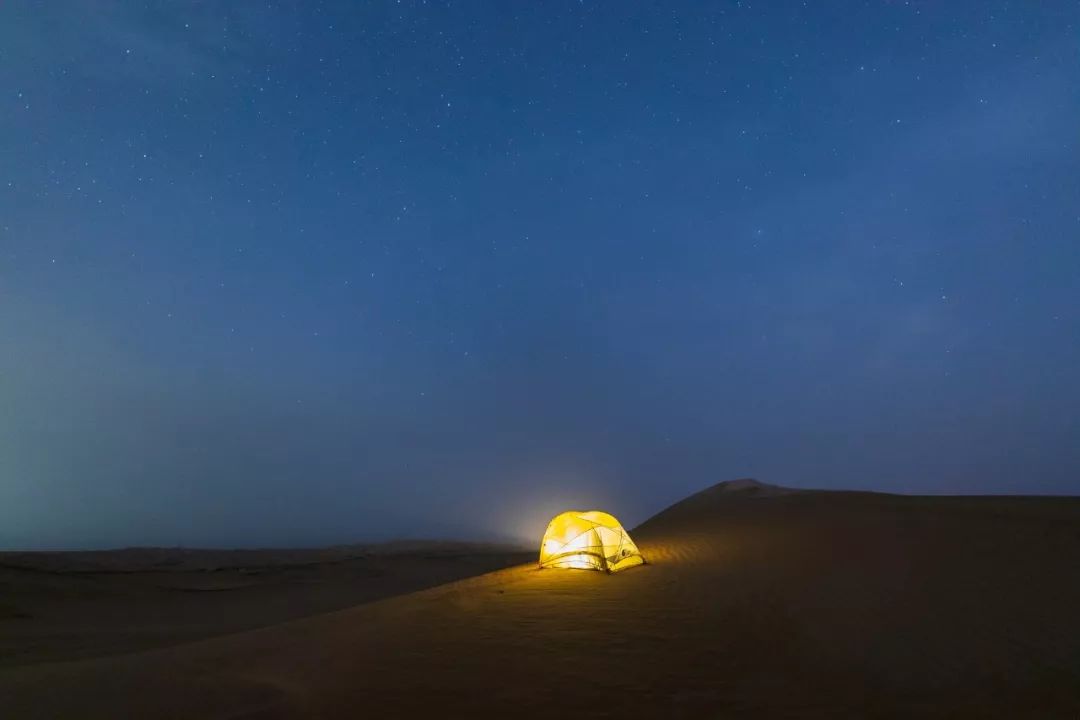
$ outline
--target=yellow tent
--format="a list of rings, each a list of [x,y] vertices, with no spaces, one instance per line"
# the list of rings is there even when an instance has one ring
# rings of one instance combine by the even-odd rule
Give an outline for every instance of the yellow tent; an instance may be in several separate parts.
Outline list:
[[[543,538],[540,551],[539,564],[540,568],[573,568],[602,570],[612,573],[646,562],[637,547],[615,517],[607,513],[599,511],[567,511],[553,518],[549,524]]]

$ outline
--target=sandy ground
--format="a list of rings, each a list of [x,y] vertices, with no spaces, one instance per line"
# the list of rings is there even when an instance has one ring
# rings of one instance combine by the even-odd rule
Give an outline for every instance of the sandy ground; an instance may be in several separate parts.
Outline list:
[[[489,544],[418,541],[362,546],[285,550],[194,550],[178,548],[139,548],[115,551],[0,553],[0,668],[137,651],[263,627],[430,587],[526,561],[532,554]]]
[[[0,705],[13,717],[224,717],[228,718],[357,717],[915,717],[1079,718],[1080,714],[1080,498],[933,498],[822,492],[785,493],[744,484],[717,486],[675,505],[631,532],[652,564],[610,576],[588,571],[540,570],[524,565],[384,600],[260,629],[155,650],[93,659],[0,668]]]

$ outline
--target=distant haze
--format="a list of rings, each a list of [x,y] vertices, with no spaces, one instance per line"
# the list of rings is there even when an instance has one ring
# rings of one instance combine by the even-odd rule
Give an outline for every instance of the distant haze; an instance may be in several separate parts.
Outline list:
[[[719,480],[750,476],[781,485],[929,493],[1080,493],[1080,65],[1076,46],[1080,9],[1075,3],[874,3],[845,11],[791,3],[491,3],[258,4],[3,3],[0,14],[0,548],[305,545],[403,537],[538,539],[548,518],[564,508],[605,508],[631,527],[671,502]]]

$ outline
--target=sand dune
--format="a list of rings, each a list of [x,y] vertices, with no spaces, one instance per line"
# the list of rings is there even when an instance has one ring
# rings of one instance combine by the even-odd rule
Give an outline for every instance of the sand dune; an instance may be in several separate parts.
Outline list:
[[[445,716],[450,717],[1079,717],[1080,705],[1080,498],[925,498],[859,493],[795,492],[742,482],[715,486],[660,513],[631,533],[652,564],[615,575],[519,566],[397,597],[270,627],[157,650],[97,659],[0,669],[0,705],[16,717],[219,717],[232,718]]]
[[[522,562],[533,555],[515,548],[477,543],[412,541],[315,549],[197,550],[178,548],[138,548],[105,551],[0,553],[0,667],[85,658],[149,649],[262,627],[442,584]]]

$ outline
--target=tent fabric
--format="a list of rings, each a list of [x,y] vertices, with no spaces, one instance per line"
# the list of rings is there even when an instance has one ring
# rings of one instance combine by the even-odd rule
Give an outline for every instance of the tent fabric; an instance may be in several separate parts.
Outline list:
[[[641,564],[645,561],[638,548],[616,518],[605,512],[572,510],[557,515],[548,525],[541,544],[539,562],[540,568],[572,568],[601,570],[611,573]]]

